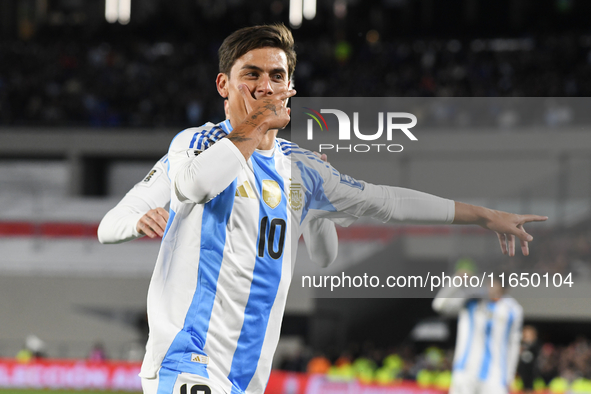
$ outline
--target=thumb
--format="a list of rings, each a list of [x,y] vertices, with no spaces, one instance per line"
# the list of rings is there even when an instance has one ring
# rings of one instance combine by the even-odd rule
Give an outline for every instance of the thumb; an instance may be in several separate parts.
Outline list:
[[[518,226],[518,230],[515,235],[522,241],[531,242],[533,239],[534,238],[523,229],[523,226]]]
[[[520,240],[530,242],[534,240],[534,237],[533,237],[527,233],[523,227],[523,224],[519,224],[521,225],[517,226],[519,233],[516,235],[518,236]]]

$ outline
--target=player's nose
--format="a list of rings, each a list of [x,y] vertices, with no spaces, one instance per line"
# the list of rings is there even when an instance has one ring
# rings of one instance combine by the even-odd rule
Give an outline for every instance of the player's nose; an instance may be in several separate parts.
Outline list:
[[[273,88],[271,84],[271,80],[268,75],[265,75],[259,79],[256,89],[255,95],[257,99],[266,96],[272,95],[274,92],[273,93]]]

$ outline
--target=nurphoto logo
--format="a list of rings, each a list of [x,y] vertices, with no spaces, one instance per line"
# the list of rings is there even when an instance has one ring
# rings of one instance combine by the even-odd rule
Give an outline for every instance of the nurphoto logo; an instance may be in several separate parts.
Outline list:
[[[307,140],[314,140],[314,128],[318,129],[322,132],[330,132],[325,117],[321,114],[331,114],[335,115],[338,123],[338,141],[352,141],[351,128],[355,138],[362,141],[373,141],[384,140],[383,136],[384,132],[384,122],[386,131],[385,140],[388,142],[392,141],[394,133],[398,131],[402,132],[409,140],[414,141],[418,140],[414,134],[409,130],[417,125],[417,119],[415,115],[407,112],[378,112],[378,126],[377,131],[371,130],[365,130],[361,131],[359,125],[359,112],[353,112],[353,127],[351,127],[351,123],[349,115],[343,111],[338,109],[320,109],[320,112],[308,107],[302,107],[309,112],[304,113],[310,117],[307,121]],[[390,152],[402,152],[403,148],[401,144],[378,143],[346,144],[333,144],[321,143],[318,148],[318,152],[337,151],[335,152],[343,151],[364,153],[371,151],[379,152],[382,150]],[[399,123],[401,119],[406,119],[411,121],[408,123]]]

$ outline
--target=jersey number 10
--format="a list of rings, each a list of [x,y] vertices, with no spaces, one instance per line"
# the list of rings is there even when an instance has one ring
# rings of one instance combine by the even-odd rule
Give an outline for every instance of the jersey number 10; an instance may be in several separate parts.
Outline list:
[[[267,232],[267,226],[270,219],[266,216],[261,219],[260,228],[258,250],[258,257],[264,257],[265,247],[265,243],[267,243],[268,254],[274,259],[280,258],[283,252],[286,228],[286,223],[284,219],[276,218],[271,220],[268,233]],[[278,246],[277,251],[274,250],[274,244],[277,228],[280,227]]]
[[[190,390],[190,394],[211,394],[211,388],[205,385],[193,385]],[[187,394],[187,384],[183,384],[180,388],[180,394]]]

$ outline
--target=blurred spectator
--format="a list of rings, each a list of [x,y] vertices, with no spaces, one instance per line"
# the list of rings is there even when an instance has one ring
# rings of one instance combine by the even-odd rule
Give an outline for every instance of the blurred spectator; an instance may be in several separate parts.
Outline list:
[[[330,359],[326,358],[324,354],[318,352],[308,363],[306,369],[308,373],[313,374],[326,374],[329,370],[331,366]]]
[[[99,341],[94,344],[89,354],[88,360],[92,362],[102,362],[106,360],[107,359],[105,350],[103,344]]]
[[[218,71],[215,51],[202,40],[161,42],[148,40],[130,33],[111,40],[74,39],[58,35],[47,41],[40,35],[28,41],[4,40],[0,45],[0,125],[86,126],[105,127],[183,127],[199,125],[203,119],[222,118],[217,93],[208,88]],[[342,34],[298,38],[298,65],[295,76],[299,96],[422,97],[554,97],[591,95],[591,58],[588,39],[574,35],[558,37],[532,37],[523,39],[457,40],[429,39],[386,40],[374,32],[369,40],[355,41]],[[572,124],[581,113],[556,99],[548,101],[540,122],[554,128]],[[459,126],[479,122],[482,118],[445,105],[426,114],[435,122]],[[491,115],[500,127],[510,127],[522,121],[510,108],[500,109]]]
[[[531,393],[534,389],[534,380],[539,376],[538,365],[538,357],[540,350],[537,340],[537,331],[535,327],[528,325],[523,327],[522,334],[522,340],[521,344],[518,368],[518,374],[521,378],[523,386],[524,393]]]
[[[16,358],[18,362],[23,363],[28,363],[37,359],[45,357],[45,342],[35,335],[32,334],[27,336],[24,347],[17,353]]]
[[[16,358],[17,362],[24,364],[31,362],[33,359],[33,355],[31,351],[25,346],[16,354]]]

